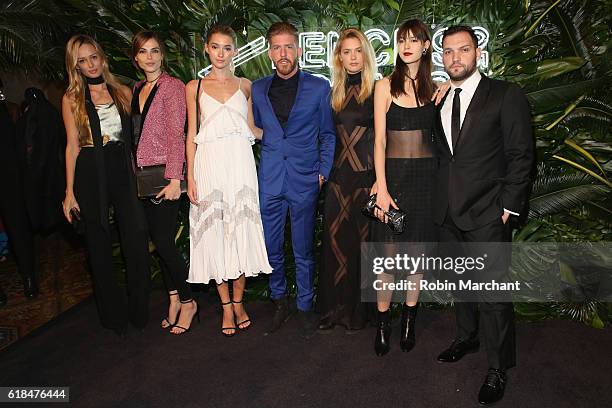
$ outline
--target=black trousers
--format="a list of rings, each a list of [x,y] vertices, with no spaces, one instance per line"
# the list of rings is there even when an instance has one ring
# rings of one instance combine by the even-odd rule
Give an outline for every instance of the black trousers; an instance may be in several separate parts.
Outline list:
[[[100,201],[97,179],[97,172],[94,157],[94,148],[82,148],[76,162],[75,175],[75,194],[85,226],[88,251],[95,296],[101,321],[104,327],[117,330],[124,330],[129,320],[135,327],[141,328],[145,326],[148,320],[148,305],[150,286],[148,239],[144,217],[140,203],[129,183],[134,180],[128,176],[131,169],[127,162],[123,145],[107,144],[104,149],[108,203]],[[120,286],[113,265],[111,232],[104,228],[100,219],[99,205],[106,209],[112,205],[114,209],[114,216],[118,227],[121,249],[127,269],[127,295]]]
[[[35,279],[35,264],[33,232],[26,205],[24,183],[24,175],[20,173],[17,151],[15,145],[15,130],[10,117],[3,102],[0,102],[0,172],[3,178],[3,190],[0,194],[0,212],[10,244],[12,252],[15,257],[19,273],[22,277]],[[55,204],[60,208],[61,204],[58,200]]]
[[[487,293],[481,293],[479,302],[466,302],[459,299],[455,304],[455,308],[457,328],[457,339],[464,340],[478,337],[479,323],[482,330],[487,353],[488,364],[491,368],[506,369],[515,366],[516,358],[514,313],[513,304],[509,302],[501,302],[497,299],[488,299]],[[440,243],[485,243],[489,258],[493,260],[488,266],[487,273],[494,274],[486,279],[504,280],[510,260],[508,242],[511,242],[511,231],[508,224],[503,224],[501,218],[475,230],[469,231],[462,231],[456,225],[448,215],[440,229]],[[478,316],[478,308],[480,312],[480,323]]]
[[[187,302],[192,299],[192,295],[190,285],[186,282],[188,271],[185,260],[176,246],[175,239],[178,213],[180,205],[180,200],[173,201],[165,200],[158,204],[154,204],[149,200],[141,200],[147,220],[149,234],[154,245],[161,260],[161,266],[162,276],[168,292],[177,291],[181,302]]]
[[[33,233],[30,221],[27,213],[27,209],[22,187],[19,181],[20,179],[17,174],[5,174],[6,178],[5,190],[0,196],[0,215],[4,223],[12,252],[16,260],[18,271],[24,280],[26,278],[36,279],[35,270],[35,261]],[[58,201],[57,206],[62,205]]]

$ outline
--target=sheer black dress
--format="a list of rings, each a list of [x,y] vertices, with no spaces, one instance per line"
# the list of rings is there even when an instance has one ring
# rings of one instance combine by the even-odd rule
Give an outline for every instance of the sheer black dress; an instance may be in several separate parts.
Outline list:
[[[380,242],[437,242],[437,230],[432,219],[432,192],[434,176],[437,166],[437,160],[432,139],[432,131],[435,115],[435,106],[431,102],[421,106],[417,99],[417,107],[411,108],[402,107],[392,101],[386,116],[386,144],[385,167],[387,187],[389,193],[400,209],[407,213],[405,220],[405,231],[400,235],[393,234],[385,224],[377,222],[372,226],[371,241]]]
[[[321,324],[339,324],[351,329],[362,328],[367,320],[366,305],[360,302],[360,242],[368,240],[370,222],[359,210],[368,198],[374,179],[374,168],[373,95],[361,104],[356,101],[361,89],[361,73],[348,75],[346,86],[346,97],[341,111],[334,114],[337,136],[334,163],[325,195],[324,214],[324,225],[322,241],[322,255],[317,297],[317,310],[321,315]]]

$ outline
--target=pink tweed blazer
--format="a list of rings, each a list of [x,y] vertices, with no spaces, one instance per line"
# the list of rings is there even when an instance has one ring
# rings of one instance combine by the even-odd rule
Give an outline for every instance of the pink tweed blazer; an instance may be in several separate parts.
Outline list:
[[[184,179],[183,170],[185,159],[185,126],[186,112],[185,85],[178,79],[163,72],[157,82],[158,89],[150,106],[144,122],[136,154],[136,162],[138,166],[148,166],[166,164],[165,179]],[[140,81],[134,88],[144,85],[144,81]]]

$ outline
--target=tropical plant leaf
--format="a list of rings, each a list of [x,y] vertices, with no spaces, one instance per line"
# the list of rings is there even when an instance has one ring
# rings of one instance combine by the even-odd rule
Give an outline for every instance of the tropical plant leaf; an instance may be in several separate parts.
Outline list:
[[[593,156],[593,155],[570,139],[566,139],[564,143],[580,153],[581,155],[585,157],[591,162],[597,166],[599,170],[606,179],[607,179],[605,172],[599,163]]]
[[[584,185],[559,188],[556,190],[530,199],[529,204],[530,202],[529,220],[544,215],[556,213],[563,210],[567,210],[578,206],[588,200],[593,198],[602,196],[609,193],[609,189],[602,185],[588,184]]]
[[[397,13],[393,26],[393,30],[405,21],[409,19],[419,18],[423,15],[424,1],[422,0],[415,0],[411,1],[407,0],[398,0],[399,7],[399,11]]]
[[[546,15],[556,7],[561,1],[562,0],[556,0],[539,16],[538,17],[534,23],[526,30],[524,36],[525,38],[529,36],[540,24]]]
[[[592,183],[588,176],[575,171],[569,172],[560,172],[555,168],[545,164],[539,164],[536,179],[533,185],[531,196],[529,203],[529,212],[528,219],[532,220],[549,214],[553,214],[563,210],[574,208],[589,200],[609,194],[610,189],[604,185]]]
[[[596,173],[580,164],[561,156],[557,155],[553,155],[553,157],[566,163],[588,174],[607,186],[612,189],[612,183]]]
[[[583,95],[599,86],[605,83],[605,78],[598,78],[596,79],[581,81],[575,83],[565,84],[529,92],[526,95],[534,109],[534,113],[539,113],[549,111],[553,109],[561,107]]]
[[[536,80],[541,81],[555,77],[581,68],[585,62],[582,58],[578,57],[564,57],[566,58],[550,59],[539,62],[537,66],[536,73],[529,80]]]

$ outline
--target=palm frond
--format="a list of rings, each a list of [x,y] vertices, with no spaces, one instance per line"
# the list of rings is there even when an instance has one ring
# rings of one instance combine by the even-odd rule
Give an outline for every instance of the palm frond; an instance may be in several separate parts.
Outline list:
[[[610,189],[601,184],[594,184],[590,178],[586,175],[578,172],[559,172],[556,168],[543,164],[539,164],[537,171],[537,176],[533,185],[531,196],[529,203],[529,219],[534,219],[543,216],[574,208],[589,200],[609,194]]]
[[[575,100],[579,97],[596,88],[605,84],[606,78],[600,78],[559,85],[533,91],[526,94],[530,102],[534,109],[534,113],[540,113],[552,110],[556,108],[562,107]]]

